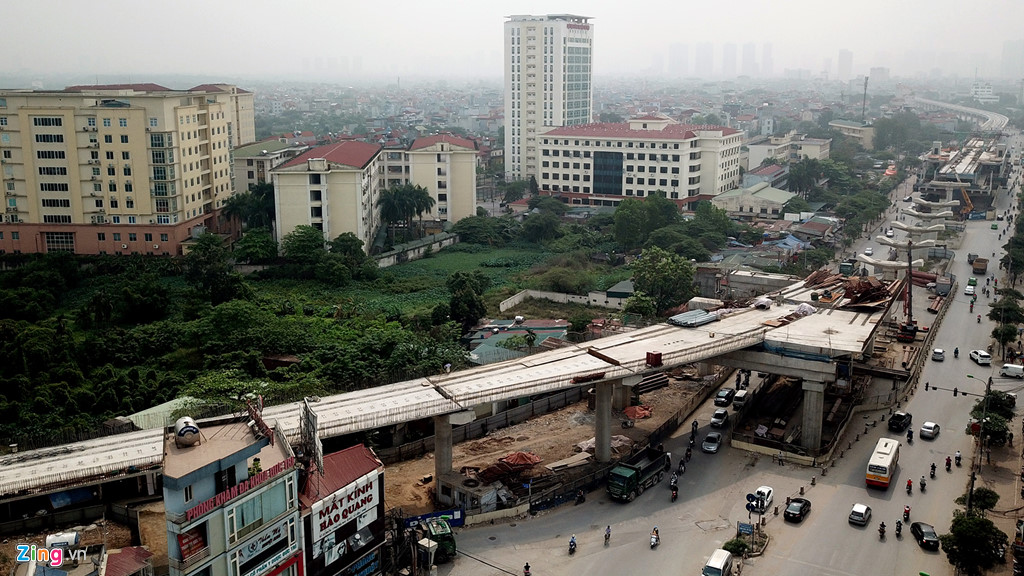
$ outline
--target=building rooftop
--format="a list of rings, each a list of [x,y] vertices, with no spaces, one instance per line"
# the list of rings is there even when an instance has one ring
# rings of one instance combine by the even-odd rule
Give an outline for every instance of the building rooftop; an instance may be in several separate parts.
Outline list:
[[[323,459],[324,467],[324,475],[313,472],[307,476],[305,485],[300,494],[300,501],[303,508],[309,508],[316,502],[330,495],[375,470],[383,469],[383,464],[376,456],[371,449],[364,445],[360,444],[337,452],[324,455]]]
[[[283,142],[275,138],[254,143],[239,147],[234,150],[234,157],[255,157],[273,153],[297,146],[288,142]]]
[[[154,554],[145,548],[140,546],[135,546],[107,551],[105,559],[105,569],[101,571],[104,576],[130,576],[140,571],[149,565],[149,560]]]
[[[762,166],[754,170],[747,172],[750,174],[764,176],[771,176],[776,175],[784,171],[786,169],[781,166],[775,164],[771,164],[766,166]]]
[[[447,143],[472,150],[477,150],[476,142],[471,140],[450,134],[438,134],[435,135],[417,138],[410,147],[409,150],[416,150],[429,147],[439,143]]]
[[[271,445],[264,438],[257,438],[252,429],[248,426],[247,417],[223,424],[206,425],[202,422],[198,422],[201,436],[200,442],[192,446],[180,447],[176,445],[173,433],[165,434],[163,474],[171,478],[180,479],[201,469],[259,444],[266,443],[258,452],[262,468],[266,470],[290,457],[288,444],[279,442]],[[267,425],[276,428],[276,423],[268,420]]]
[[[64,88],[64,92],[113,91],[124,91],[129,90],[139,92],[168,92],[174,90],[154,83],[137,83],[135,84],[118,84],[96,85],[79,85],[69,86]]]
[[[282,165],[278,169],[301,166],[311,159],[325,159],[330,163],[359,168],[365,168],[382,149],[379,145],[356,141],[344,141],[337,143],[316,147],[298,156]]]
[[[863,128],[869,127],[872,125],[861,122],[845,120],[833,120],[828,123],[831,125],[858,129]]]
[[[625,138],[649,140],[681,140],[697,138],[699,132],[718,132],[723,136],[738,134],[738,130],[722,126],[681,124],[669,124],[659,129],[631,129],[629,123],[595,123],[558,127],[538,135],[538,137],[555,136],[587,137],[598,138]]]

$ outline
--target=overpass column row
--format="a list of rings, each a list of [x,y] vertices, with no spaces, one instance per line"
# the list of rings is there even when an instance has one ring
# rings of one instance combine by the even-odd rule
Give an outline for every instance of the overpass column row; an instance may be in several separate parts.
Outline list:
[[[611,460],[611,416],[613,387],[617,386],[623,388],[620,380],[598,382],[595,387],[596,396],[595,409],[595,458],[598,462],[605,463]]]

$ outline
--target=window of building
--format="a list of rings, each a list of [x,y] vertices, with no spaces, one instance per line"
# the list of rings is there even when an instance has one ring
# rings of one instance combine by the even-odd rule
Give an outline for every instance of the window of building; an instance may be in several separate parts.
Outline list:
[[[5,116],[0,116],[0,126],[7,126],[8,124],[8,118]]]
[[[127,199],[126,200],[126,208],[129,209],[133,209],[135,208],[135,204],[133,199],[129,198]]]
[[[137,234],[135,233],[129,233],[129,241],[137,241]]]
[[[12,232],[11,233],[11,239],[14,240],[19,240],[20,238],[20,233],[16,231]]]
[[[310,190],[310,202],[322,202],[322,190]]]
[[[63,223],[70,224],[72,220],[70,215],[43,215],[43,223]]]
[[[312,218],[322,218],[322,207],[320,206],[315,206],[311,207],[310,212]]]
[[[125,144],[129,143],[129,139],[128,135],[121,135],[120,138],[120,142],[124,144]]]
[[[117,192],[117,183],[112,180],[108,182],[108,191],[111,192]]]
[[[47,252],[63,251],[66,252],[74,252],[74,233],[68,232],[44,232],[44,236]]]
[[[137,222],[137,217],[132,215],[131,215],[127,217],[128,220],[128,224],[136,224]]]
[[[167,242],[168,240],[168,234],[160,234],[160,241],[163,242]]]
[[[150,117],[152,118],[149,118],[149,126],[152,127],[157,127],[158,125],[158,119],[154,117]]]
[[[102,233],[97,233],[97,240],[100,241],[105,241],[105,233],[100,232]]]
[[[132,175],[132,171],[130,166],[129,165],[125,165],[124,167],[123,165],[123,175],[126,176],[130,176]]]
[[[128,151],[122,151],[122,160],[126,160],[124,161],[130,160],[130,152]]]
[[[111,119],[109,118],[104,118],[103,121],[103,126],[106,127],[110,127],[111,125]]]
[[[118,119],[119,127],[127,127],[127,118],[120,118]]]
[[[63,134],[35,134],[35,142],[40,143],[64,143],[64,138]]]
[[[127,181],[126,183],[125,181],[124,188],[125,192],[132,192],[133,190],[133,186],[131,181]]]
[[[187,503],[192,502],[194,497],[193,488],[191,484],[185,487],[183,492],[184,496],[184,502]]]
[[[107,175],[110,176],[115,176],[116,174],[116,168],[112,165],[107,167]]]
[[[113,216],[112,219],[112,223],[115,224],[120,224],[121,220],[120,216]],[[115,238],[115,240],[120,240],[120,236],[118,233]]]
[[[104,141],[105,143],[110,144],[113,142],[112,137],[112,135],[106,134],[108,135],[104,135]]]
[[[316,173],[318,174],[309,174],[309,184],[316,185],[322,184],[321,183],[321,176],[323,175]]]

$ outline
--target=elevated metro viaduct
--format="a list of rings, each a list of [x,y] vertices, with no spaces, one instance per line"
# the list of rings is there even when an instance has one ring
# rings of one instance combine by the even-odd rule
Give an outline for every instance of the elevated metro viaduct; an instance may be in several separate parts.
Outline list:
[[[405,423],[432,416],[435,423],[435,478],[452,472],[452,424],[471,420],[476,405],[556,391],[591,382],[596,390],[596,460],[609,462],[613,397],[621,407],[629,397],[629,387],[640,382],[644,375],[691,363],[710,362],[803,378],[804,403],[801,443],[812,454],[817,454],[821,440],[825,384],[835,381],[839,364],[853,366],[871,354],[876,330],[891,309],[902,282],[890,284],[888,298],[864,307],[844,306],[844,297],[830,304],[816,303],[802,281],[771,294],[771,307],[738,309],[722,316],[722,320],[691,329],[663,324],[500,363],[322,398],[313,405],[317,414],[319,436],[328,438]],[[0,459],[0,504],[83,486],[96,486],[134,476],[147,476],[152,485],[162,463],[163,428],[116,435],[57,447],[10,454]],[[300,402],[265,408],[263,416],[269,422],[274,420],[292,444],[300,439]],[[801,303],[813,304],[815,313],[798,318],[793,313]],[[646,364],[647,352],[661,352],[662,366],[650,366]]]

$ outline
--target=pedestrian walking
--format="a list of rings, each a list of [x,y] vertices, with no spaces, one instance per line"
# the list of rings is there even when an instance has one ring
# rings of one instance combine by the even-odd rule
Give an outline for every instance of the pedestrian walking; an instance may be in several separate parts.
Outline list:
[[[991,464],[991,451],[990,449],[986,449],[986,462],[987,464]]]

